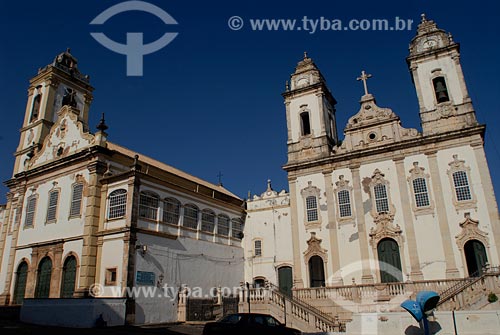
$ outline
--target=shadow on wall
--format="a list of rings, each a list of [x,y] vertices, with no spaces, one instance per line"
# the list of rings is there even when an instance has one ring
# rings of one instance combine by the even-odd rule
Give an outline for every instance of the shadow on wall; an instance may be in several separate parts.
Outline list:
[[[419,327],[417,327],[413,325],[411,325],[405,329],[405,335],[424,335],[424,330]],[[429,326],[430,334],[433,335],[439,333],[442,329],[441,324],[440,326],[439,322],[433,321],[429,321]]]

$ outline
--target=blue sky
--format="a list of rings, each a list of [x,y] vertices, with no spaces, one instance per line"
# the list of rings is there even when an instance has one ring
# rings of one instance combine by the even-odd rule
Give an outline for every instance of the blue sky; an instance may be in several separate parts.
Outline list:
[[[10,178],[27,96],[28,80],[37,73],[37,69],[50,63],[57,54],[70,47],[82,72],[90,75],[95,90],[90,115],[90,124],[93,130],[104,111],[109,127],[109,140],[138,151],[214,183],[218,181],[217,175],[221,170],[224,187],[244,198],[248,192],[259,193],[264,192],[267,178],[272,179],[275,190],[288,189],[286,175],[281,167],[286,161],[286,123],[282,94],[287,80],[305,51],[319,66],[337,102],[337,122],[339,129],[343,129],[349,117],[357,112],[363,88],[356,78],[363,69],[372,74],[368,87],[380,106],[392,108],[401,118],[405,127],[420,128],[416,95],[405,61],[409,42],[413,38],[422,12],[437,22],[439,27],[451,32],[456,40],[461,43],[462,63],[469,90],[480,122],[487,124],[486,150],[496,192],[500,194],[500,133],[495,128],[500,122],[498,99],[500,71],[498,63],[500,29],[497,22],[500,5],[493,1],[468,2],[447,0],[437,1],[409,0],[403,1],[250,1],[245,3],[217,1],[208,2],[151,0],[177,20],[178,25],[168,26],[150,14],[139,12],[121,13],[100,27],[92,27],[88,23],[105,9],[123,1],[56,1],[9,1],[0,3],[0,21],[2,40],[0,55],[0,93],[1,109],[0,138],[0,179],[4,181]],[[303,31],[251,31],[248,19],[300,19],[304,17],[342,20],[384,18],[392,21],[396,17],[415,20],[412,31],[318,31],[313,34]],[[175,40],[160,51],[144,57],[144,76],[126,77],[125,56],[114,53],[97,43],[89,34],[100,30],[114,40],[124,43],[126,32],[144,32],[145,42],[153,42],[167,31],[180,32]],[[244,25],[240,31],[230,30],[226,21],[234,14],[243,17]],[[0,203],[5,201],[6,186],[0,186]]]

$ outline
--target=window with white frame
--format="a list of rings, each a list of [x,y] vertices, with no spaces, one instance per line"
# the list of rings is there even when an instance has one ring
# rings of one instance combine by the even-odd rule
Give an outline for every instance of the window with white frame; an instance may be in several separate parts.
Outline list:
[[[109,202],[108,219],[112,219],[124,217],[126,213],[127,193],[126,189],[119,189],[110,193],[109,198]]]
[[[186,227],[196,229],[198,228],[198,209],[196,206],[192,205],[187,205],[184,207],[183,226]]]
[[[163,214],[163,218],[162,221],[169,224],[178,225],[180,213],[180,207],[181,205],[179,201],[173,198],[168,198],[164,200]]]
[[[387,192],[386,185],[384,184],[379,184],[374,186],[374,192],[376,205],[376,209],[377,213],[380,213],[389,212],[389,206]]]
[[[337,193],[338,198],[339,208],[340,217],[342,218],[347,217],[351,217],[352,215],[350,193],[348,190],[342,190]]]
[[[146,192],[141,192],[139,202],[139,216],[146,219],[157,220],[158,218],[159,203],[160,203],[159,197],[155,193],[144,191]]]
[[[80,216],[83,196],[83,187],[84,187],[83,183],[76,183],[78,184],[73,184],[72,189],[72,195],[70,207],[70,217]]]
[[[307,221],[310,222],[318,221],[318,213],[317,198],[314,196],[307,196],[306,201]]]
[[[242,239],[243,235],[243,224],[242,220],[238,218],[234,218],[233,220],[232,218],[232,237],[239,239]]]
[[[34,194],[27,199],[26,212],[25,223],[25,227],[32,227],[34,226],[36,207],[37,202],[37,198]]]
[[[224,236],[228,236],[229,234],[229,227],[230,221],[229,217],[228,217],[224,215],[220,215],[218,216],[217,229],[217,233],[220,235]]]
[[[215,213],[209,210],[204,210],[202,213],[202,219],[201,230],[205,232],[213,233],[214,232],[215,222]]]
[[[417,208],[427,207],[430,206],[430,201],[428,192],[427,183],[425,178],[420,177],[413,180],[413,188],[415,200],[415,204]]]
[[[56,221],[57,216],[57,212],[59,196],[59,190],[54,190],[49,193],[49,200],[48,204],[46,222],[51,222]]]
[[[254,255],[255,257],[259,257],[262,256],[262,240],[258,239],[260,240],[254,240]]]
[[[468,201],[472,200],[472,199],[467,173],[464,171],[457,171],[453,173],[453,182],[454,184],[457,201]]]

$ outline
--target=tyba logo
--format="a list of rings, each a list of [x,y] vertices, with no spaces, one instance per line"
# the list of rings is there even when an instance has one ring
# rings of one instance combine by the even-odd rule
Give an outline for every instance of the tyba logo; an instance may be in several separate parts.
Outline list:
[[[153,53],[163,48],[171,42],[179,33],[166,33],[161,37],[155,41],[148,44],[143,44],[143,33],[131,32],[126,32],[126,44],[121,44],[108,38],[104,33],[92,32],[91,36],[102,45],[110,50],[120,54],[126,55],[127,71],[127,76],[143,76],[143,56],[149,54]],[[117,4],[105,10],[90,22],[91,25],[99,25],[103,24],[112,17],[123,12],[132,11],[143,11],[154,15],[161,19],[166,24],[176,25],[177,23],[175,19],[162,9],[152,4],[141,1],[128,1]]]

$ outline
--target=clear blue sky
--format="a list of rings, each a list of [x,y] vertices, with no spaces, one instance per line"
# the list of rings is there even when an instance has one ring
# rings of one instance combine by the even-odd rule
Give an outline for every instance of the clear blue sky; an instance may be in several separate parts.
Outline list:
[[[306,50],[320,68],[337,100],[338,128],[343,129],[349,117],[358,111],[362,86],[356,79],[362,69],[374,75],[369,84],[380,106],[392,108],[401,118],[404,126],[420,128],[416,95],[405,61],[421,13],[425,12],[462,45],[462,65],[479,121],[487,124],[486,149],[497,196],[500,192],[500,132],[495,129],[500,122],[498,102],[500,70],[498,65],[500,50],[498,14],[500,6],[496,1],[417,0],[395,1],[232,1],[149,1],[162,8],[178,21],[178,26],[168,26],[150,14],[138,12],[123,13],[111,19],[101,28],[111,39],[124,42],[126,32],[144,32],[146,42],[154,41],[166,31],[180,32],[177,38],[165,48],[144,58],[144,77],[125,76],[125,56],[113,53],[96,42],[88,33],[101,30],[88,23],[103,10],[121,1],[114,0],[56,1],[2,1],[0,8],[0,27],[2,46],[0,53],[0,89],[1,113],[0,134],[0,179],[4,181],[10,178],[26,101],[28,81],[42,67],[52,62],[55,55],[70,47],[82,72],[90,75],[95,92],[90,115],[92,130],[104,111],[109,127],[109,140],[140,152],[217,184],[217,173],[222,172],[224,186],[244,198],[248,191],[263,193],[268,178],[272,179],[275,190],[288,189],[286,175],[280,167],[286,162],[286,132],[285,111],[281,94],[290,75]],[[380,32],[354,31],[323,31],[313,34],[303,31],[256,32],[249,29],[248,18],[287,18],[300,20],[305,15],[311,18],[343,19],[402,18],[415,20],[413,30]],[[226,23],[232,15],[242,16],[245,26],[239,31],[231,31]],[[0,187],[0,203],[5,201],[6,187]]]

